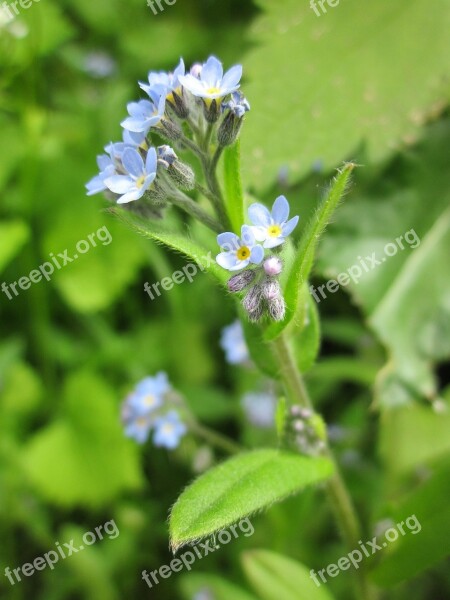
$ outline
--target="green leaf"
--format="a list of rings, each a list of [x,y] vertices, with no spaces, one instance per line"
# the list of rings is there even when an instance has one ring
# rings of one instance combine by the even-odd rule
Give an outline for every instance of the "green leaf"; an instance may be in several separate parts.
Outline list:
[[[99,378],[87,372],[79,372],[72,375],[67,381],[64,393],[64,411],[61,416],[32,436],[23,450],[21,461],[27,475],[34,486],[46,499],[67,507],[78,506],[101,506],[115,498],[122,491],[139,487],[141,482],[136,444],[125,438],[118,416],[118,407],[112,390]]]
[[[294,349],[297,359],[297,364],[301,373],[305,373],[313,367],[319,353],[320,347],[320,322],[319,315],[316,303],[309,292],[308,285],[302,287],[302,298],[299,303],[299,307],[303,307],[303,314],[299,323],[304,323],[300,331],[294,330]]]
[[[15,221],[4,221],[0,222],[0,273],[21,249],[28,239],[30,232],[28,227],[25,222],[17,220]]]
[[[448,501],[450,494],[450,479],[448,475],[450,466],[450,455],[447,455],[441,462],[432,468],[427,480],[398,505],[392,515],[393,527],[397,523],[403,522],[405,535],[399,535],[397,541],[387,544],[386,551],[381,561],[373,570],[373,578],[377,585],[384,587],[392,587],[405,580],[410,579],[436,563],[446,558],[450,552],[450,507]],[[408,517],[414,517],[408,522]]]
[[[313,265],[316,250],[319,240],[341,200],[349,184],[351,173],[356,165],[352,163],[347,163],[339,171],[328,191],[303,233],[297,253],[290,270],[284,294],[286,302],[286,317],[281,323],[274,323],[267,328],[265,335],[266,339],[273,339],[278,336],[295,316],[299,308],[299,303],[302,287],[306,285]]]
[[[116,216],[136,232],[145,237],[151,239],[176,251],[193,260],[201,269],[210,274],[220,283],[225,285],[229,277],[226,271],[217,264],[211,251],[207,248],[189,238],[187,231],[181,234],[168,229],[158,222],[144,221],[131,216],[119,209],[113,208],[108,211]]]
[[[443,275],[447,271],[450,252],[450,175],[447,156],[450,139],[450,119],[445,119],[428,127],[427,135],[421,143],[396,161],[395,168],[391,167],[364,192],[358,187],[359,196],[355,193],[336,215],[336,219],[327,235],[322,239],[316,270],[327,279],[334,278],[351,270],[358,276],[344,287],[368,320],[374,333],[385,345],[390,360],[377,377],[376,393],[379,405],[385,407],[408,403],[424,397],[432,400],[438,393],[435,366],[450,357],[450,278]]]
[[[371,163],[388,158],[404,140],[416,137],[422,124],[433,111],[433,105],[446,104],[448,100],[446,85],[450,50],[450,4],[444,0],[416,0],[409,2],[343,0],[333,9],[325,3],[326,13],[319,17],[310,6],[310,2],[258,0],[263,13],[255,20],[250,37],[250,50],[244,61],[246,77],[245,93],[253,106],[242,131],[243,167],[251,185],[261,190],[274,182],[280,167],[288,166],[293,182],[309,172],[314,161],[320,159],[327,170],[333,168],[345,157],[351,157],[362,143]],[[429,41],[424,48],[413,41],[424,37]]]
[[[234,145],[226,147],[224,153],[224,176],[225,198],[226,211],[235,233],[240,233],[241,227],[245,221],[245,203],[242,185],[240,167],[241,162],[240,155],[240,141],[238,140]]]
[[[262,449],[236,456],[213,468],[193,482],[180,496],[173,507],[170,517],[170,528],[171,546],[175,550],[185,544],[204,537],[224,528],[241,519],[282,500],[306,486],[323,480],[331,475],[333,468],[329,460],[322,458],[311,458],[272,449]]]
[[[194,598],[201,597],[201,592],[205,593],[205,597],[210,597],[216,600],[257,600],[253,595],[228,581],[220,576],[209,573],[193,573],[182,578],[180,587],[185,600],[193,600]]]
[[[248,321],[248,317],[242,308],[240,314],[245,339],[249,352],[251,358],[260,371],[269,377],[275,379],[279,379],[280,375],[278,370],[270,343],[264,339],[263,328],[258,324],[252,323]]]
[[[254,550],[243,553],[242,558],[243,568],[249,580],[262,600],[333,600],[325,586],[318,587],[311,578],[309,569],[297,561],[274,552],[265,550]]]

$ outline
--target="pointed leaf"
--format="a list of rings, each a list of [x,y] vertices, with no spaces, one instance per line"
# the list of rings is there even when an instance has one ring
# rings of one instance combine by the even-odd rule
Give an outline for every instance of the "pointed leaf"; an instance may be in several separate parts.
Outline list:
[[[171,546],[175,550],[185,544],[209,535],[230,525],[297,492],[307,485],[319,482],[329,477],[333,469],[331,462],[324,458],[312,458],[273,449],[261,449],[236,456],[213,468],[201,476],[182,493],[173,507],[170,517],[170,526]]]

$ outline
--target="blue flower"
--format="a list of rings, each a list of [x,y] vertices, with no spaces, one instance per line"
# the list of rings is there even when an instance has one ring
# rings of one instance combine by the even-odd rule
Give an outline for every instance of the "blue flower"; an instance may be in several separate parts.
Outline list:
[[[240,91],[236,91],[232,93],[230,100],[222,104],[222,109],[224,110],[228,109],[235,114],[237,118],[242,118],[246,112],[250,111],[250,105],[244,95]]]
[[[276,399],[271,393],[255,392],[251,392],[244,395],[241,401],[241,403],[247,418],[252,425],[263,428],[271,428],[274,424],[276,403]]]
[[[171,74],[163,71],[159,72],[149,72],[148,77],[149,84],[140,82],[139,84],[142,90],[144,90],[151,98],[154,91],[159,92],[164,88],[164,95],[170,99],[170,97],[174,92],[180,95],[181,91],[181,84],[179,77],[185,75],[185,65],[183,60],[181,57],[179,64]]]
[[[144,415],[140,416],[134,416],[128,420],[125,420],[125,427],[124,432],[126,436],[132,439],[141,444],[145,443],[147,441],[153,422],[153,418],[149,415]]]
[[[252,228],[256,241],[263,242],[264,248],[273,248],[283,243],[286,237],[291,233],[298,223],[299,217],[296,216],[289,220],[289,204],[285,196],[279,196],[274,202],[271,214],[264,205],[257,203],[252,204],[248,210],[250,221],[256,226]]]
[[[120,123],[122,127],[132,132],[147,134],[151,127],[159,123],[164,116],[165,104],[165,94],[158,95],[155,93],[152,98],[152,101],[148,100],[141,100],[138,102],[132,102],[127,105],[127,109],[130,116]]]
[[[163,404],[164,395],[170,390],[170,385],[167,376],[164,372],[160,372],[154,377],[147,377],[137,384],[133,393],[127,398],[127,404],[134,415],[139,416],[147,415],[152,412]]]
[[[239,238],[236,234],[229,232],[222,233],[217,236],[217,241],[219,245],[224,251],[218,254],[215,261],[222,267],[230,271],[234,271],[242,269],[251,263],[260,264],[264,257],[264,250],[262,246],[256,243],[255,237],[251,227],[244,224],[241,229],[241,237]]]
[[[220,346],[224,351],[227,362],[231,364],[240,364],[245,363],[250,359],[241,323],[238,319],[236,321],[222,329],[220,341]]]
[[[222,98],[233,92],[239,88],[239,83],[242,76],[242,65],[235,65],[224,74],[221,62],[212,55],[202,67],[198,78],[190,73],[183,76],[179,76],[179,80],[183,86],[195,96],[200,97],[208,101]]]
[[[124,129],[123,132],[123,141],[125,146],[130,146],[143,149],[145,151],[147,151],[149,147],[147,141],[145,132],[134,132]]]
[[[157,158],[155,148],[150,148],[147,155],[145,165],[140,154],[136,149],[129,147],[124,150],[122,157],[122,163],[127,175],[112,175],[105,180],[106,186],[113,192],[120,195],[117,201],[118,204],[126,203],[140,199],[149,188],[156,176],[157,166]]]
[[[153,437],[154,445],[160,447],[164,447],[168,449],[175,449],[179,444],[181,437],[186,433],[187,429],[184,423],[181,421],[177,412],[173,410],[167,413],[166,415],[156,418],[154,422],[155,431]]]
[[[107,189],[105,182],[106,179],[116,173],[116,169],[111,156],[105,155],[107,154],[97,155],[97,163],[99,170],[99,174],[93,177],[86,185],[87,195],[93,195],[101,192]]]

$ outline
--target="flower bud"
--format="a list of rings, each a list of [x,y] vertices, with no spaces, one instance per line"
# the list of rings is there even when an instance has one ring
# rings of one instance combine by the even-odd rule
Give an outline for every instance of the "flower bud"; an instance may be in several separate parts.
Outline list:
[[[220,115],[221,109],[221,105],[219,100],[213,99],[203,100],[203,106],[204,114],[205,118],[208,123],[215,123],[218,119]]]
[[[162,165],[166,169],[176,161],[178,157],[174,151],[170,146],[166,145],[162,145],[157,148],[158,163]]]
[[[280,258],[275,256],[271,256],[264,261],[263,266],[265,272],[267,276],[273,277],[277,276],[282,272],[283,264]]]
[[[160,121],[157,127],[154,128],[159,131],[162,135],[169,140],[174,141],[178,140],[182,136],[182,131],[179,125],[175,122],[165,117],[160,120]]]
[[[156,181],[154,181],[148,190],[144,193],[144,199],[149,201],[152,205],[160,205],[164,203],[168,196],[166,191],[163,186],[162,186]]]
[[[176,160],[168,166],[167,172],[169,176],[178,188],[185,190],[191,190],[194,188],[195,180],[195,174],[189,165],[178,160]]]
[[[225,117],[222,122],[219,128],[217,136],[218,140],[220,146],[224,147],[233,144],[236,140],[238,136],[242,123],[242,118],[237,117],[234,113],[230,111]]]
[[[230,292],[235,293],[241,291],[247,287],[255,278],[256,274],[254,269],[250,269],[234,275],[228,280],[227,285]]]
[[[277,280],[272,280],[266,279],[262,285],[262,294],[265,299],[269,301],[275,300],[282,297],[281,294],[281,289],[279,284]]]
[[[186,119],[189,115],[189,108],[187,103],[182,88],[180,94],[175,91],[168,95],[167,100],[168,104],[175,114],[175,115],[181,119]]]
[[[268,300],[269,311],[271,318],[275,321],[281,321],[285,318],[286,307],[284,299],[281,295],[273,299]]]
[[[261,286],[255,285],[248,291],[242,302],[243,307],[248,314],[250,320],[254,322],[258,321],[262,317],[263,313],[263,301],[262,297]]]

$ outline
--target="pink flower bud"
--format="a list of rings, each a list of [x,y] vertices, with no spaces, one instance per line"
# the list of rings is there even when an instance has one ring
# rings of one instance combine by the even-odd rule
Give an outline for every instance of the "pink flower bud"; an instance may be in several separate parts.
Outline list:
[[[283,264],[281,260],[277,256],[272,256],[265,260],[263,264],[263,267],[266,274],[273,277],[279,275],[282,271]]]

